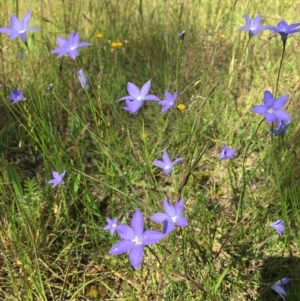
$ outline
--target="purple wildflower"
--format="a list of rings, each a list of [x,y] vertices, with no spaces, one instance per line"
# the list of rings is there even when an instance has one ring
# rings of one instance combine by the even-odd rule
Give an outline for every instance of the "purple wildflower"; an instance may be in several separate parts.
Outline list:
[[[277,220],[277,221],[270,223],[270,226],[275,229],[276,232],[281,236],[283,235],[281,234],[285,231],[284,222],[283,220]]]
[[[119,99],[119,101],[125,100],[129,100],[134,101],[136,102],[130,106],[129,107],[127,103],[128,108],[138,108],[136,112],[138,111],[138,109],[142,107],[144,103],[144,101],[157,101],[161,100],[156,96],[152,94],[148,95],[151,85],[151,80],[149,80],[149,81],[145,83],[141,89],[141,90],[134,84],[130,82],[127,83],[127,90],[129,94],[128,96],[125,96]],[[128,111],[132,111],[130,110],[128,109]],[[137,104],[140,103],[140,105]]]
[[[160,232],[151,230],[144,231],[144,225],[143,216],[140,210],[136,210],[132,218],[131,227],[127,225],[118,225],[117,231],[120,236],[123,240],[119,241],[110,249],[109,254],[115,255],[119,255],[125,253],[129,251],[129,259],[132,266],[137,269],[141,263],[143,256],[143,246],[153,244],[158,242],[164,238],[164,234]]]
[[[9,34],[9,37],[11,40],[20,37],[23,42],[27,42],[27,32],[30,31],[37,31],[40,29],[37,27],[28,27],[30,21],[31,15],[31,11],[28,11],[24,16],[23,21],[19,20],[16,16],[12,15],[11,14],[10,19],[11,27],[1,27],[0,29],[0,33],[4,33]]]
[[[261,115],[264,115],[268,123],[271,123],[277,119],[285,121],[291,120],[291,116],[285,111],[281,109],[286,103],[288,100],[288,95],[281,96],[276,99],[274,99],[273,94],[269,91],[265,91],[264,94],[264,98],[263,100],[264,104],[258,105],[252,108],[252,111]]]
[[[253,22],[251,19],[249,15],[247,14],[245,15],[246,23],[248,25],[243,26],[238,29],[243,30],[248,30],[249,34],[249,37],[251,37],[260,33],[260,31],[266,29],[266,26],[264,26],[260,25],[262,19],[262,15],[260,14],[253,19]]]
[[[163,169],[164,172],[169,175],[171,174],[173,166],[183,160],[183,158],[177,158],[172,162],[169,157],[167,152],[164,149],[162,160],[163,158],[163,161],[157,160],[155,160],[152,162],[153,164],[154,165],[162,169]]]
[[[153,215],[149,218],[152,220],[159,223],[164,223],[164,227],[163,232],[166,235],[170,233],[171,233],[175,226],[176,225],[182,227],[188,226],[188,222],[186,218],[182,216],[182,214],[184,207],[184,201],[182,198],[177,204],[173,205],[168,202],[168,199],[165,195],[164,202],[164,208],[166,213],[162,213],[160,212]]]
[[[224,145],[222,149],[221,148],[220,157],[219,155],[220,160],[228,160],[233,158],[236,151],[236,149],[230,149],[226,147],[228,146]]]
[[[51,53],[55,53],[59,54],[58,58],[66,54],[67,54],[74,60],[75,60],[78,54],[79,50],[79,48],[84,47],[91,45],[90,43],[86,42],[79,42],[80,37],[79,33],[75,33],[70,32],[68,40],[65,40],[65,39],[61,37],[57,37],[56,41],[59,46],[59,47],[51,51]]]
[[[177,98],[178,92],[176,92],[172,95],[171,93],[166,90],[165,91],[165,99],[161,101],[158,102],[158,104],[164,106],[161,111],[161,113],[163,113],[172,108],[176,108],[176,103],[175,103]]]
[[[283,286],[287,284],[290,280],[289,278],[284,278],[280,280],[279,280],[272,285],[271,288],[275,291],[286,301],[285,296],[289,295],[288,294],[285,290]]]
[[[23,96],[22,91],[22,89],[18,90],[13,90],[15,89],[11,90],[11,94],[7,97],[13,102],[11,104],[13,105],[20,101],[23,101],[27,99]]]
[[[53,179],[49,180],[48,183],[52,185],[53,189],[54,188],[58,185],[64,183],[63,179],[65,175],[66,171],[64,170],[61,174],[57,173],[59,172],[53,171],[52,172]]]
[[[290,124],[287,124],[286,121],[282,120],[278,120],[277,118],[276,122],[278,127],[277,129],[272,128],[271,127],[270,132],[276,135],[279,135],[284,136],[286,131],[288,128]]]
[[[138,110],[140,109],[143,104],[142,102],[138,101],[135,100],[131,101],[127,99],[126,100],[126,106],[122,108],[124,109],[124,110],[129,112],[133,114],[137,114]]]
[[[288,35],[300,32],[300,29],[296,29],[300,24],[300,23],[296,23],[288,25],[285,20],[278,22],[277,26],[266,26],[266,29],[271,30],[276,33],[279,33],[283,42],[286,42]]]
[[[107,217],[106,216],[107,225],[102,229],[105,230],[109,230],[111,235],[112,236],[116,230],[118,226],[117,222],[118,220],[118,218],[111,219]]]

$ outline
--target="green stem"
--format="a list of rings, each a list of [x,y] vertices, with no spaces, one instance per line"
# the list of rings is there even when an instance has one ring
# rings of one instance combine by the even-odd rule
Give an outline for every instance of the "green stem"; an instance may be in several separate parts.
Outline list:
[[[246,175],[245,164],[247,155],[251,144],[258,130],[264,121],[266,119],[262,119],[260,123],[258,125],[256,129],[252,135],[250,140],[246,148],[243,159],[243,167],[242,165],[243,173],[243,187],[240,195],[237,212],[236,215],[235,224],[237,224],[238,223],[240,219],[242,219],[243,213],[243,201],[245,193],[247,183],[246,179]],[[242,217],[240,218],[238,217]]]
[[[283,60],[285,51],[286,41],[283,41],[283,46],[282,53],[281,57],[280,64],[277,76],[276,87],[274,96],[275,100],[277,95],[278,90],[279,80],[280,75],[283,63]]]

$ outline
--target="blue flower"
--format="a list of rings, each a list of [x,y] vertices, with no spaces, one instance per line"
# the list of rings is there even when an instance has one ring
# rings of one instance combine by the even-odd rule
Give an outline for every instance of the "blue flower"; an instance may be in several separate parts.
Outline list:
[[[164,234],[160,232],[151,230],[144,231],[144,225],[143,216],[140,210],[136,210],[132,218],[131,227],[127,225],[118,225],[117,232],[123,240],[119,241],[110,249],[109,254],[118,255],[129,252],[129,259],[132,266],[136,269],[140,266],[143,256],[143,246],[153,244],[158,242],[164,238]]]
[[[156,222],[160,223],[164,223],[164,227],[163,232],[166,235],[172,232],[174,228],[176,225],[182,227],[188,226],[188,222],[186,218],[182,216],[182,214],[184,207],[184,200],[182,199],[176,204],[174,205],[170,204],[167,197],[165,197],[164,200],[164,208],[166,213],[159,212],[151,216],[150,219]]]
[[[65,175],[66,171],[64,170],[61,174],[57,173],[59,172],[53,171],[52,172],[53,179],[49,180],[48,183],[52,185],[53,189],[54,188],[58,185],[64,183],[63,179]]]
[[[167,152],[165,150],[163,153],[162,161],[158,160],[155,160],[151,163],[154,163],[152,164],[162,169],[168,175],[170,175],[172,171],[173,166],[183,160],[183,158],[177,158],[172,162],[169,157]]]
[[[58,54],[58,58],[66,54],[67,54],[74,60],[75,60],[78,54],[79,50],[79,48],[84,47],[91,45],[90,43],[86,42],[79,42],[80,38],[80,37],[79,33],[75,33],[75,34],[71,32],[67,41],[65,39],[61,37],[57,37],[56,41],[59,46],[59,47],[51,51],[51,53],[56,53]]]
[[[291,116],[285,111],[281,109],[286,103],[288,100],[288,95],[281,96],[276,99],[274,99],[273,94],[269,91],[265,91],[264,94],[264,101],[263,99],[264,104],[258,105],[252,108],[252,111],[259,114],[264,115],[268,123],[271,123],[277,119],[285,121],[291,120]]]
[[[281,236],[285,229],[284,225],[284,221],[282,220],[277,220],[277,221],[270,223],[270,226],[275,229],[276,232]]]
[[[107,225],[102,229],[105,230],[109,230],[111,235],[112,236],[116,230],[118,226],[117,221],[118,223],[118,218],[111,219],[107,217],[106,216]]]
[[[220,155],[220,157],[219,155],[220,160],[228,160],[233,158],[236,151],[236,149],[228,149],[226,145],[225,144],[221,150]]]
[[[23,21],[19,20],[16,16],[12,15],[11,14],[10,19],[11,27],[1,27],[0,29],[0,33],[4,33],[9,34],[9,37],[11,40],[20,37],[23,42],[27,42],[27,32],[30,31],[37,31],[40,29],[37,27],[28,27],[30,20],[31,16],[31,12],[29,10],[24,16]]]
[[[165,99],[161,101],[158,102],[158,104],[163,106],[161,113],[163,113],[172,108],[176,108],[176,101],[178,93],[176,92],[172,95],[171,93],[166,90],[165,91]]]
[[[285,42],[290,34],[294,34],[295,33],[300,32],[300,29],[297,29],[297,28],[300,24],[300,23],[296,23],[288,25],[285,20],[282,21],[278,22],[277,26],[266,26],[266,29],[271,30],[276,33],[279,33],[283,42]]]
[[[11,90],[11,94],[7,97],[13,102],[11,104],[13,105],[20,101],[23,101],[27,99],[23,96],[22,91],[22,89],[18,90],[13,90],[15,89]]]
[[[278,120],[277,118],[276,122],[278,126],[278,128],[276,129],[272,128],[271,127],[270,132],[276,135],[281,135],[281,136],[285,135],[285,133],[288,128],[290,124],[289,122],[287,125],[286,121],[282,120]]]
[[[260,31],[266,29],[266,26],[260,25],[262,17],[262,15],[260,14],[253,19],[253,22],[251,19],[249,15],[247,14],[245,15],[246,23],[248,25],[243,26],[238,29],[243,30],[248,30],[249,32],[249,36],[256,35],[260,33]]]
[[[280,280],[279,280],[272,285],[271,288],[275,291],[286,301],[285,296],[289,295],[288,294],[285,290],[283,286],[287,284],[290,280],[289,278],[284,278]]]
[[[150,95],[148,94],[151,86],[151,80],[149,80],[149,81],[145,83],[141,89],[140,89],[134,84],[130,82],[127,83],[127,91],[130,94],[119,99],[119,101],[126,100],[126,101],[127,107],[124,107],[124,110],[126,110],[132,113],[137,113],[138,111],[143,105],[145,101],[157,101],[161,100],[156,96],[151,94]],[[128,101],[132,101],[134,103],[127,102]]]

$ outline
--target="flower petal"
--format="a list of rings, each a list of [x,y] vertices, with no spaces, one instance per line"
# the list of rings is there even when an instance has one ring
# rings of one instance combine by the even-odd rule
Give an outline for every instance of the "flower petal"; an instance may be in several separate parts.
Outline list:
[[[184,208],[184,200],[182,199],[181,198],[177,204],[175,204],[175,208],[176,214],[177,216],[181,216]]]
[[[155,160],[151,163],[154,165],[162,169],[166,168],[165,167],[165,163],[163,161],[157,160]]]
[[[274,101],[273,105],[273,109],[276,110],[280,109],[285,105],[288,100],[289,96],[288,95],[284,95],[284,96],[279,97]]]
[[[268,110],[266,106],[267,105],[258,105],[252,108],[252,110],[253,112],[259,114],[264,115],[266,114]]]
[[[129,240],[130,240],[130,241],[134,239],[135,235],[135,234],[132,228],[127,225],[118,225],[118,227],[117,231],[119,235],[122,239]]]
[[[163,163],[164,161],[165,166],[171,166],[172,164],[172,163],[166,150],[164,150],[162,158],[163,158]]]
[[[144,229],[144,225],[143,216],[140,210],[136,210],[132,218],[131,224],[132,226],[132,228],[135,234],[136,235],[140,237],[143,235]]]
[[[260,24],[262,19],[262,15],[260,14],[258,15],[257,15],[253,21],[253,27],[255,28],[259,27]]]
[[[22,24],[23,30],[28,29],[29,22],[31,17],[31,11],[28,11],[24,16]]]
[[[169,216],[165,213],[163,213],[159,212],[159,213],[154,214],[149,218],[153,221],[158,222],[156,223],[161,223],[165,221]]]
[[[184,227],[188,225],[188,221],[187,221],[186,217],[181,217],[177,220],[176,224],[177,226]]]
[[[147,230],[149,231],[145,231],[142,237],[143,237],[143,245],[148,245],[153,244],[158,242],[164,238],[164,234],[162,232],[151,230]]]
[[[128,82],[127,85],[127,90],[131,97],[132,95],[133,99],[135,99],[139,97],[140,95],[140,91],[138,87],[134,84],[130,82]]]
[[[286,111],[282,110],[278,110],[274,112],[274,116],[275,115],[277,119],[281,119],[282,120],[287,121],[291,120],[291,117]]]
[[[10,19],[11,27],[16,30],[19,31],[23,30],[22,29],[22,25],[20,21],[16,16],[12,15],[11,14]]]
[[[163,202],[165,212],[171,217],[175,216],[176,215],[176,211],[175,206],[171,204],[168,202],[168,198],[166,196],[164,199],[164,204]]]
[[[151,85],[151,78],[149,81],[144,84],[141,90],[140,95],[143,99],[149,92]]]
[[[129,257],[129,261],[130,259],[131,264],[134,268],[136,271],[141,263],[143,256],[143,249],[142,245],[138,245],[140,246],[136,246],[130,250]]]
[[[183,158],[177,158],[172,162],[172,166],[173,166],[183,160]]]
[[[109,252],[109,254],[115,255],[119,255],[127,252],[136,246],[135,245],[131,240],[121,240],[123,241],[119,241],[114,245],[113,245]]]

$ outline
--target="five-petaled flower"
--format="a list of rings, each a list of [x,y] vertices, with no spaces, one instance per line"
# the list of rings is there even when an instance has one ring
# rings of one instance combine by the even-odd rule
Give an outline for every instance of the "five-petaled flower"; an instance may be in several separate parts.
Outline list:
[[[145,100],[146,101],[157,101],[161,100],[156,96],[151,94],[148,95],[151,85],[151,80],[149,80],[149,81],[145,83],[141,89],[141,90],[134,84],[130,82],[127,83],[127,90],[129,94],[129,95],[123,97],[118,100],[119,101],[125,100],[132,101],[134,102],[132,103],[127,102],[127,107],[123,108],[126,110],[132,113],[137,113],[137,112],[143,105]]]
[[[220,157],[219,155],[220,160],[228,160],[233,158],[236,151],[236,149],[230,149],[226,147],[228,146],[224,145],[222,149],[221,148]]]
[[[271,133],[276,134],[274,135],[279,135],[284,136],[286,131],[288,128],[290,124],[289,122],[287,125],[286,121],[282,120],[278,120],[277,118],[276,122],[278,127],[277,129],[272,128],[270,129]]]
[[[184,207],[184,200],[180,199],[178,203],[174,205],[173,205],[168,202],[168,199],[165,195],[164,202],[164,208],[166,213],[159,212],[151,216],[150,219],[156,222],[160,223],[164,223],[163,234],[167,235],[172,232],[173,228],[174,229],[175,225],[182,227],[188,226],[188,222],[186,218],[182,216],[182,214]]]
[[[276,99],[274,99],[273,94],[269,91],[265,91],[264,94],[264,98],[263,100],[264,104],[258,105],[252,108],[252,111],[261,115],[264,115],[268,123],[271,123],[277,119],[285,121],[287,121],[291,120],[291,116],[285,111],[281,109],[286,103],[288,100],[289,96],[287,95],[281,96]]]
[[[118,218],[111,219],[107,217],[106,218],[107,225],[102,229],[105,230],[109,230],[111,235],[112,236],[117,229],[118,226],[117,221],[118,223]]]
[[[243,26],[238,29],[243,30],[248,30],[249,34],[249,37],[259,34],[262,30],[266,29],[266,26],[262,25],[260,25],[262,17],[261,13],[252,20],[248,14],[245,15],[246,23],[248,25]]]
[[[265,30],[266,29],[271,30],[276,33],[279,33],[283,42],[285,43],[288,37],[288,35],[300,32],[300,31],[299,27],[297,30],[297,28],[300,24],[300,23],[296,23],[288,25],[286,21],[283,20],[283,21],[278,22],[277,26],[266,26]]]
[[[284,286],[285,285],[291,280],[288,278],[284,278],[280,280],[279,280],[272,285],[271,288],[275,291],[285,300],[286,300],[285,297],[286,296],[289,294],[285,291]]]
[[[163,113],[172,108],[176,108],[176,103],[175,103],[177,98],[178,92],[176,92],[172,95],[169,91],[165,90],[165,99],[161,101],[158,102],[158,104],[163,106],[161,113]]]
[[[144,231],[144,225],[143,216],[140,210],[136,210],[132,218],[131,227],[127,225],[118,225],[117,230],[118,234],[123,240],[119,241],[110,249],[109,254],[115,255],[119,255],[125,253],[129,251],[129,259],[132,266],[137,269],[141,263],[143,256],[143,246],[153,244],[158,242],[163,239],[165,235],[161,232],[150,230]]]
[[[65,175],[66,171],[64,170],[61,174],[57,173],[59,172],[53,171],[52,172],[53,179],[49,180],[48,183],[52,185],[54,189],[57,185],[64,183],[63,179]]]
[[[169,175],[171,174],[173,166],[183,160],[183,158],[177,158],[172,162],[169,157],[168,153],[164,150],[162,160],[163,158],[163,161],[157,160],[155,160],[152,162],[153,164],[154,165],[162,169],[163,169],[164,172]]]
[[[284,221],[282,220],[278,220],[274,222],[272,222],[271,221],[270,226],[275,229],[276,232],[281,236],[285,229],[284,225]]]
[[[55,53],[59,54],[58,58],[66,54],[67,54],[74,60],[75,60],[78,54],[79,50],[79,48],[84,47],[91,45],[90,43],[86,42],[79,42],[80,38],[80,37],[79,33],[74,33],[70,32],[68,40],[65,40],[65,39],[61,37],[57,37],[56,41],[59,46],[59,47],[51,51],[51,53]]]
[[[9,34],[9,37],[11,40],[20,37],[23,42],[27,42],[27,32],[30,31],[37,31],[40,29],[37,27],[28,27],[30,21],[31,15],[31,11],[28,11],[24,16],[23,21],[19,20],[16,16],[12,15],[11,14],[10,19],[11,27],[1,27],[0,29],[0,33],[4,33]]]
[[[13,105],[20,101],[23,101],[27,99],[23,96],[22,89],[18,90],[13,90],[15,89],[11,90],[11,94],[7,97],[12,101],[11,104]]]

